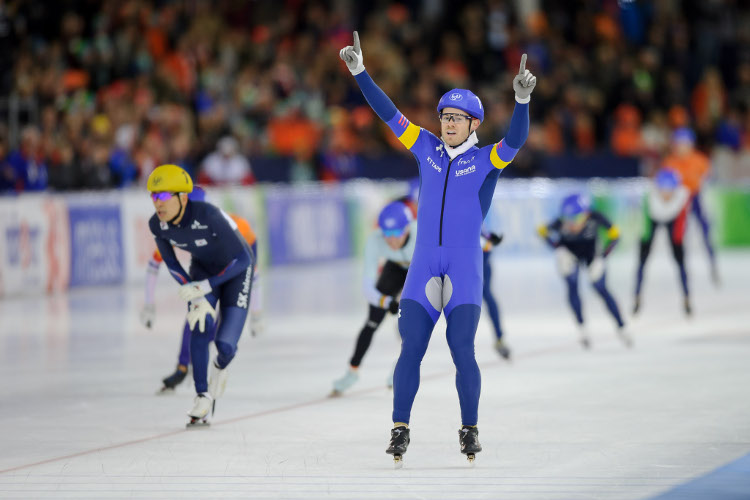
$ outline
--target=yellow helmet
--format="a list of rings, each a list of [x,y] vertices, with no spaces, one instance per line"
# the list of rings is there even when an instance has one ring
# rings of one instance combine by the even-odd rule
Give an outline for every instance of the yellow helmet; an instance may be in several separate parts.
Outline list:
[[[189,193],[193,191],[193,182],[188,173],[180,167],[172,164],[167,164],[155,168],[149,176],[147,183],[147,187],[148,191],[153,192]]]

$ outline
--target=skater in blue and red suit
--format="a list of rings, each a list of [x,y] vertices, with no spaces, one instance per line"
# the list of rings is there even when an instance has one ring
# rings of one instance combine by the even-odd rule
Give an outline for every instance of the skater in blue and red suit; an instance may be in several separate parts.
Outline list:
[[[636,279],[635,300],[633,313],[637,315],[642,305],[641,292],[644,275],[644,269],[650,253],[654,235],[659,226],[663,226],[667,229],[674,259],[678,267],[681,286],[683,294],[683,307],[686,315],[690,316],[692,312],[688,283],[688,276],[685,262],[683,241],[685,232],[688,213],[691,209],[691,194],[689,188],[683,184],[679,172],[670,166],[664,166],[656,174],[644,199],[644,228],[640,243],[639,262]]]
[[[188,413],[190,424],[206,423],[208,412],[213,409],[215,400],[222,395],[226,383],[227,367],[234,357],[247,314],[250,299],[255,256],[239,232],[236,223],[220,209],[208,203],[188,200],[188,195],[193,189],[192,178],[181,168],[174,165],[161,165],[150,174],[147,183],[156,212],[148,223],[158,249],[173,278],[180,284],[179,296],[188,303],[187,321],[191,330],[190,350],[196,394],[193,409]],[[217,353],[210,382],[208,376],[210,333],[217,318],[216,304],[220,306],[221,320],[215,335]],[[190,272],[186,272],[177,259],[173,247],[177,247],[191,254]]]
[[[584,348],[589,348],[591,344],[590,339],[585,327],[578,287],[579,267],[586,267],[591,283],[606,305],[617,325],[617,334],[626,346],[632,346],[632,340],[626,329],[616,302],[606,285],[606,273],[605,260],[619,240],[619,229],[614,225],[601,213],[591,209],[588,197],[582,194],[571,194],[564,199],[561,206],[561,215],[549,224],[540,226],[538,230],[539,235],[555,250],[558,270],[566,283],[568,291],[568,301],[575,315],[580,331],[580,342]],[[607,242],[600,248],[598,233],[601,227],[607,230]]]
[[[410,413],[420,382],[420,366],[435,324],[441,313],[445,314],[447,325],[446,337],[456,368],[456,385],[459,397],[462,424],[459,434],[461,450],[471,461],[481,449],[477,431],[480,373],[475,357],[474,341],[482,303],[482,249],[480,245],[481,226],[489,208],[499,174],[511,161],[526,139],[529,126],[528,103],[537,80],[525,67],[526,55],[522,57],[519,73],[513,82],[517,102],[506,137],[501,141],[479,149],[476,131],[484,117],[484,109],[479,98],[467,89],[452,89],[441,98],[437,107],[441,128],[441,138],[410,122],[375,83],[365,70],[358,34],[354,31],[354,45],[345,47],[340,54],[371,107],[417,159],[420,176],[420,190],[417,214],[417,238],[413,257],[406,279],[399,310],[399,328],[402,338],[401,351],[394,374],[393,427],[388,452],[398,462],[408,446]]]

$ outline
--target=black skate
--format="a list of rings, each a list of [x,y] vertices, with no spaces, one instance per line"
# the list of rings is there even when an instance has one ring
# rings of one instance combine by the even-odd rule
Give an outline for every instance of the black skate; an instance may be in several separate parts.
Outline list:
[[[478,440],[478,430],[476,426],[469,426],[465,425],[458,431],[459,435],[459,440],[461,448],[461,453],[465,454],[469,462],[473,463],[475,459],[475,454],[482,451],[482,447]]]
[[[184,371],[180,370],[180,365],[174,372],[170,375],[162,380],[163,386],[159,392],[160,394],[173,391],[179,384],[183,382],[187,375],[187,369]]]
[[[405,426],[400,426],[391,430],[391,438],[389,446],[385,453],[393,455],[394,463],[397,468],[401,468],[403,454],[405,454],[410,441],[410,430]]]
[[[641,302],[640,295],[636,295],[635,297],[633,309],[633,314],[634,316],[638,314],[640,310]]]
[[[684,311],[686,315],[686,316],[691,317],[692,315],[692,309],[689,297],[685,297],[684,300]]]

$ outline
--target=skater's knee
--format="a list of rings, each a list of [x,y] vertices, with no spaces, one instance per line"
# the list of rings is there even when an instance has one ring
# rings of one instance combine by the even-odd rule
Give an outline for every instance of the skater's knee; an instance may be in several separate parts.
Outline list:
[[[592,285],[595,290],[601,295],[606,295],[607,293],[606,285],[604,277],[602,277],[598,280],[593,282]]]
[[[682,263],[684,260],[684,248],[682,244],[673,244],[672,249],[673,255],[675,259],[678,263]]]
[[[216,346],[219,359],[225,364],[229,362],[235,356],[237,348],[233,344],[222,341],[217,341]]]

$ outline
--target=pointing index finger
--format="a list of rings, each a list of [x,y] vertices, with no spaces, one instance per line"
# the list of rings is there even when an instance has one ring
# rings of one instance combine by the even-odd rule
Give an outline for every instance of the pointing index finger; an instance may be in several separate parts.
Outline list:
[[[358,55],[361,51],[360,46],[359,36],[357,31],[353,31],[354,45],[354,50]]]
[[[526,62],[527,58],[527,54],[525,53],[524,53],[521,58],[520,66],[519,71],[519,75],[524,75],[525,71]]]

